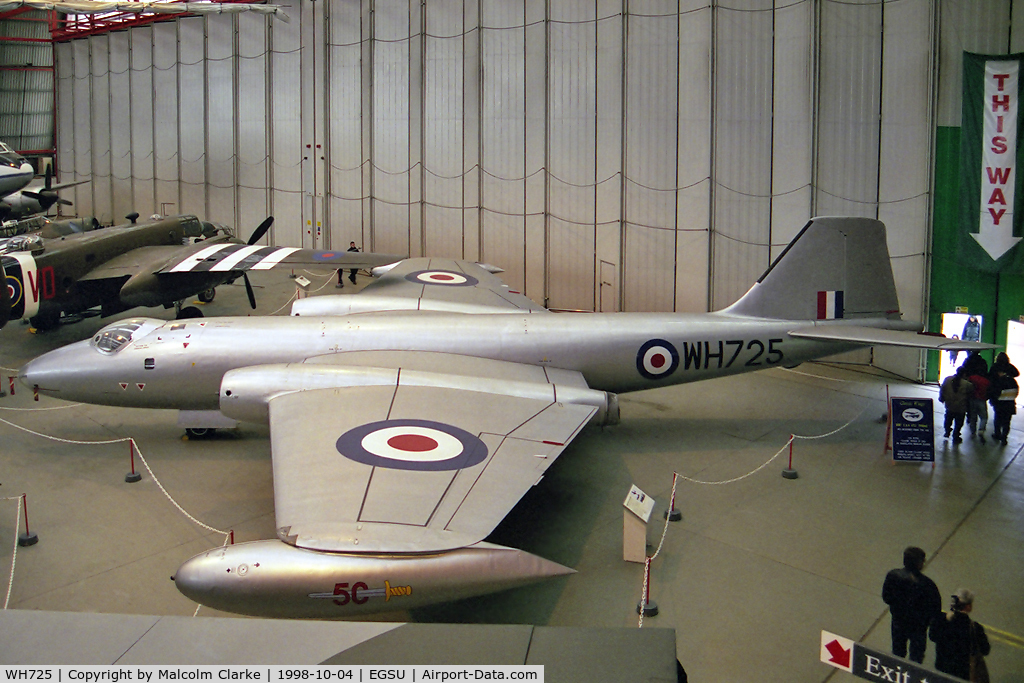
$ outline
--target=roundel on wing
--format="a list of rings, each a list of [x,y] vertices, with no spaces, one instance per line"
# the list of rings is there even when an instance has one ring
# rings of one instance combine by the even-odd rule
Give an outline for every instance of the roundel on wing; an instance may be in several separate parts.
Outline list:
[[[444,270],[423,270],[410,273],[404,279],[420,284],[425,284],[445,286],[474,286],[480,283],[475,277],[454,271]]]
[[[671,375],[679,366],[679,355],[677,349],[668,341],[661,339],[653,339],[644,343],[640,348],[637,354],[636,364],[638,370],[642,376],[648,379],[660,379]]]
[[[488,454],[487,446],[478,437],[457,427],[433,421],[416,419],[396,419],[369,423],[352,429],[341,435],[336,442],[336,449],[347,458],[370,466],[404,470],[441,471],[464,469],[483,462]]]

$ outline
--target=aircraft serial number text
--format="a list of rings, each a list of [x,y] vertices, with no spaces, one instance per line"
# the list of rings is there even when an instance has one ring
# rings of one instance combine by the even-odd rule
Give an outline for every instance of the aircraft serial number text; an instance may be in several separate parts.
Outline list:
[[[719,340],[715,342],[708,341],[689,343],[683,341],[680,358],[684,370],[692,369],[697,370],[715,368],[727,368],[736,363],[741,353],[745,349],[753,354],[742,364],[746,367],[753,367],[779,364],[785,357],[780,347],[784,339],[774,338],[765,342],[759,339],[745,340]]]

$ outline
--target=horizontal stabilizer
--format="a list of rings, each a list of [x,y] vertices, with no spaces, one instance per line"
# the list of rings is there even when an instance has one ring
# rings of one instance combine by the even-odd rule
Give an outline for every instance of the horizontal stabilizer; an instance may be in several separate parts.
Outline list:
[[[917,332],[847,325],[823,325],[803,327],[788,331],[791,337],[809,339],[820,341],[849,342],[867,345],[887,345],[947,351],[980,351],[1001,348],[992,344],[952,339],[942,336]]]

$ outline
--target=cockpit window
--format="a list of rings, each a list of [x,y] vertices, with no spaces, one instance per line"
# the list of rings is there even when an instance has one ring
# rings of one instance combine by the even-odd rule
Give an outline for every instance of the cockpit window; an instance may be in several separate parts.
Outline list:
[[[145,319],[128,319],[110,325],[98,332],[91,340],[91,345],[102,353],[109,354],[115,353],[131,340],[133,333],[141,327],[146,321]]]

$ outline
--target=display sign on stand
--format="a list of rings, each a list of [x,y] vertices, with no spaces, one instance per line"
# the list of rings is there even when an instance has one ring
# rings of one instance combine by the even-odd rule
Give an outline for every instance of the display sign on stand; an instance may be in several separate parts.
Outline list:
[[[904,398],[892,397],[890,409],[892,417],[892,448],[894,461],[923,462],[935,462],[933,402],[931,398]]]
[[[624,508],[623,556],[625,561],[643,563],[646,559],[646,528],[654,506],[654,499],[646,494],[635,485],[633,485],[623,504]]]

